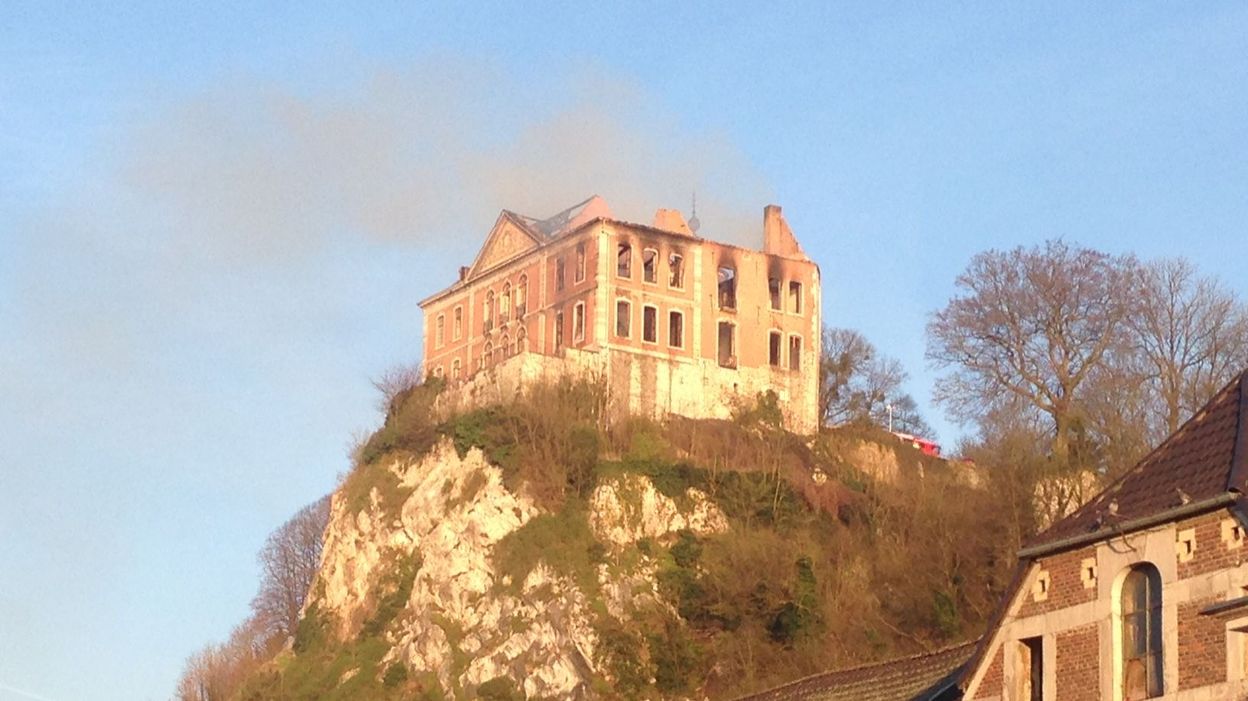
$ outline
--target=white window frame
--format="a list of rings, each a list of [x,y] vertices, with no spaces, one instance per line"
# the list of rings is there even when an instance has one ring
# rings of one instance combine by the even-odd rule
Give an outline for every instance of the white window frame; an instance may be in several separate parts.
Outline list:
[[[642,328],[641,339],[644,344],[655,345],[659,343],[658,310],[658,306],[647,304],[642,305],[642,317],[641,324]],[[653,312],[654,318],[654,338],[651,340],[646,338],[646,317],[647,311]]]
[[[585,302],[576,302],[573,308],[573,329],[572,336],[574,345],[584,343],[587,335],[586,329],[587,325],[586,315]]]
[[[685,347],[684,342],[685,330],[684,315],[682,311],[678,310],[669,310],[668,319],[668,343],[669,347],[681,349]],[[680,331],[679,338],[674,341],[672,337],[672,326],[673,320],[678,318],[680,321]]]
[[[614,336],[618,338],[632,338],[631,333],[631,312],[632,304],[630,300],[623,298],[617,298],[615,304],[615,315]],[[626,309],[626,322],[625,334],[620,334],[620,308],[622,304]]]

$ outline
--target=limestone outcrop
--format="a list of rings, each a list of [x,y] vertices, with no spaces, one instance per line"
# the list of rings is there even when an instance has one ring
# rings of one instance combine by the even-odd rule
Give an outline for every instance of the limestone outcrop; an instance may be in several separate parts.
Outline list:
[[[400,661],[415,673],[434,674],[446,692],[467,691],[500,675],[517,681],[529,697],[571,698],[586,694],[591,679],[609,675],[596,667],[597,627],[603,616],[620,618],[644,602],[663,607],[655,582],[653,562],[644,557],[627,571],[596,565],[594,592],[539,560],[519,582],[510,581],[495,562],[499,544],[544,512],[529,498],[506,488],[501,470],[489,463],[476,448],[461,457],[449,440],[443,440],[424,458],[395,459],[385,466],[397,483],[389,495],[374,486],[366,500],[350,500],[342,489],[335,495],[318,580],[307,602],[331,619],[340,638],[356,634],[389,586],[410,587],[410,595],[385,631],[388,662]],[[675,499],[660,493],[647,477],[630,474],[602,480],[588,500],[587,519],[595,537],[608,548],[619,548],[644,538],[662,540],[686,529],[699,533],[721,532],[728,528],[726,517],[707,496],[692,488]],[[393,582],[398,562],[419,563],[410,582]],[[590,595],[605,604],[594,609]]]

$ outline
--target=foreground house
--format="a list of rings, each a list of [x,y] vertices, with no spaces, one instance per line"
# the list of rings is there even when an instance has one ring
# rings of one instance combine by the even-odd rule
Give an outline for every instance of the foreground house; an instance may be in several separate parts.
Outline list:
[[[1001,700],[1122,701],[1157,698],[1193,701],[1248,698],[1248,573],[1243,493],[1248,484],[1248,372],[1224,388],[1172,436],[1085,506],[1057,523],[1022,551],[1013,586],[959,682],[965,698],[977,701]]]
[[[819,675],[748,697],[749,701],[838,701],[845,698],[880,701],[1123,701],[1157,698],[1178,701],[1248,700],[1248,554],[1243,494],[1248,488],[1248,372],[1226,386],[1172,436],[1083,507],[1053,525],[1022,549],[1013,582],[985,634],[976,644],[855,669]]]
[[[805,255],[776,205],[765,208],[760,250],[699,238],[696,215],[687,223],[679,212],[660,209],[649,226],[617,220],[603,199],[596,196],[543,220],[503,210],[472,265],[462,268],[457,282],[420,302],[424,317],[424,368],[428,375],[445,378],[454,395],[468,401],[504,398],[526,382],[572,372],[590,372],[605,381],[617,409],[656,417],[671,413],[697,418],[726,418],[736,404],[773,390],[792,430],[816,431],[821,298],[819,268]]]

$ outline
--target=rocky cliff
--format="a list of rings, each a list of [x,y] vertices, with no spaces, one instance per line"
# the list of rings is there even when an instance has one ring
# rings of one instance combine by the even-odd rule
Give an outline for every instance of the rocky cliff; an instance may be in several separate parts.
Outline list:
[[[335,495],[324,547],[321,573],[306,606],[333,621],[334,632],[341,640],[358,634],[377,606],[377,598],[404,563],[418,563],[407,573],[413,581],[398,584],[409,591],[383,632],[389,648],[382,659],[382,668],[393,662],[433,677],[444,692],[460,696],[498,678],[514,680],[527,697],[569,698],[587,694],[595,681],[617,682],[601,664],[599,630],[627,625],[640,607],[667,607],[659,593],[654,560],[643,555],[625,564],[620,555],[643,539],[660,546],[675,540],[681,531],[701,535],[727,531],[728,519],[704,493],[690,487],[678,501],[657,491],[645,475],[625,474],[602,480],[589,497],[586,519],[594,539],[604,546],[589,582],[578,582],[574,572],[556,570],[540,554],[522,576],[503,571],[497,560],[510,539],[544,513],[531,500],[504,487],[500,468],[489,464],[475,447],[461,457],[445,438],[424,458],[393,459],[383,466],[396,479],[401,501],[386,498],[377,486],[370,488],[366,502],[352,502],[344,491]]]
[[[320,565],[289,648],[248,676],[232,700],[360,699],[725,699],[820,671],[944,645],[973,635],[1005,580],[990,534],[1002,532],[1004,512],[986,491],[972,486],[947,465],[872,432],[827,432],[807,438],[788,433],[764,403],[731,421],[601,419],[593,391],[558,386],[520,396],[513,403],[456,412],[438,412],[436,389],[395,397],[384,424],[357,452],[353,469],[334,495]]]

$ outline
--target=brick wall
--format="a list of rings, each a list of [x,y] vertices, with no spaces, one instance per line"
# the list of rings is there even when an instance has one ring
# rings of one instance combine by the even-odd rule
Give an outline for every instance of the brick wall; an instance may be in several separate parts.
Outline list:
[[[1201,616],[1199,610],[1216,602],[1217,598],[1178,603],[1179,688],[1182,690],[1226,681],[1226,639],[1225,622],[1213,616]]]
[[[1021,618],[1036,615],[1092,601],[1096,596],[1096,588],[1085,588],[1081,575],[1081,564],[1084,559],[1095,557],[1095,547],[1090,547],[1057,554],[1038,561],[1040,571],[1045,569],[1049,573],[1050,584],[1047,598],[1043,601],[1036,602],[1030,590],[1036,575],[1027,580],[1024,585],[1027,589],[1024,600],[1017,615]]]
[[[1180,580],[1224,569],[1237,568],[1245,559],[1246,547],[1228,548],[1222,538],[1221,525],[1223,520],[1231,517],[1226,511],[1221,510],[1181,522],[1175,526],[1179,532],[1194,528],[1196,537],[1196,546],[1191,560],[1178,563],[1177,573]]]
[[[979,687],[975,699],[1000,698],[1003,692],[1003,648],[998,647]]]
[[[1056,697],[1064,701],[1096,701],[1100,699],[1099,659],[1099,638],[1096,623],[1056,634]]]

